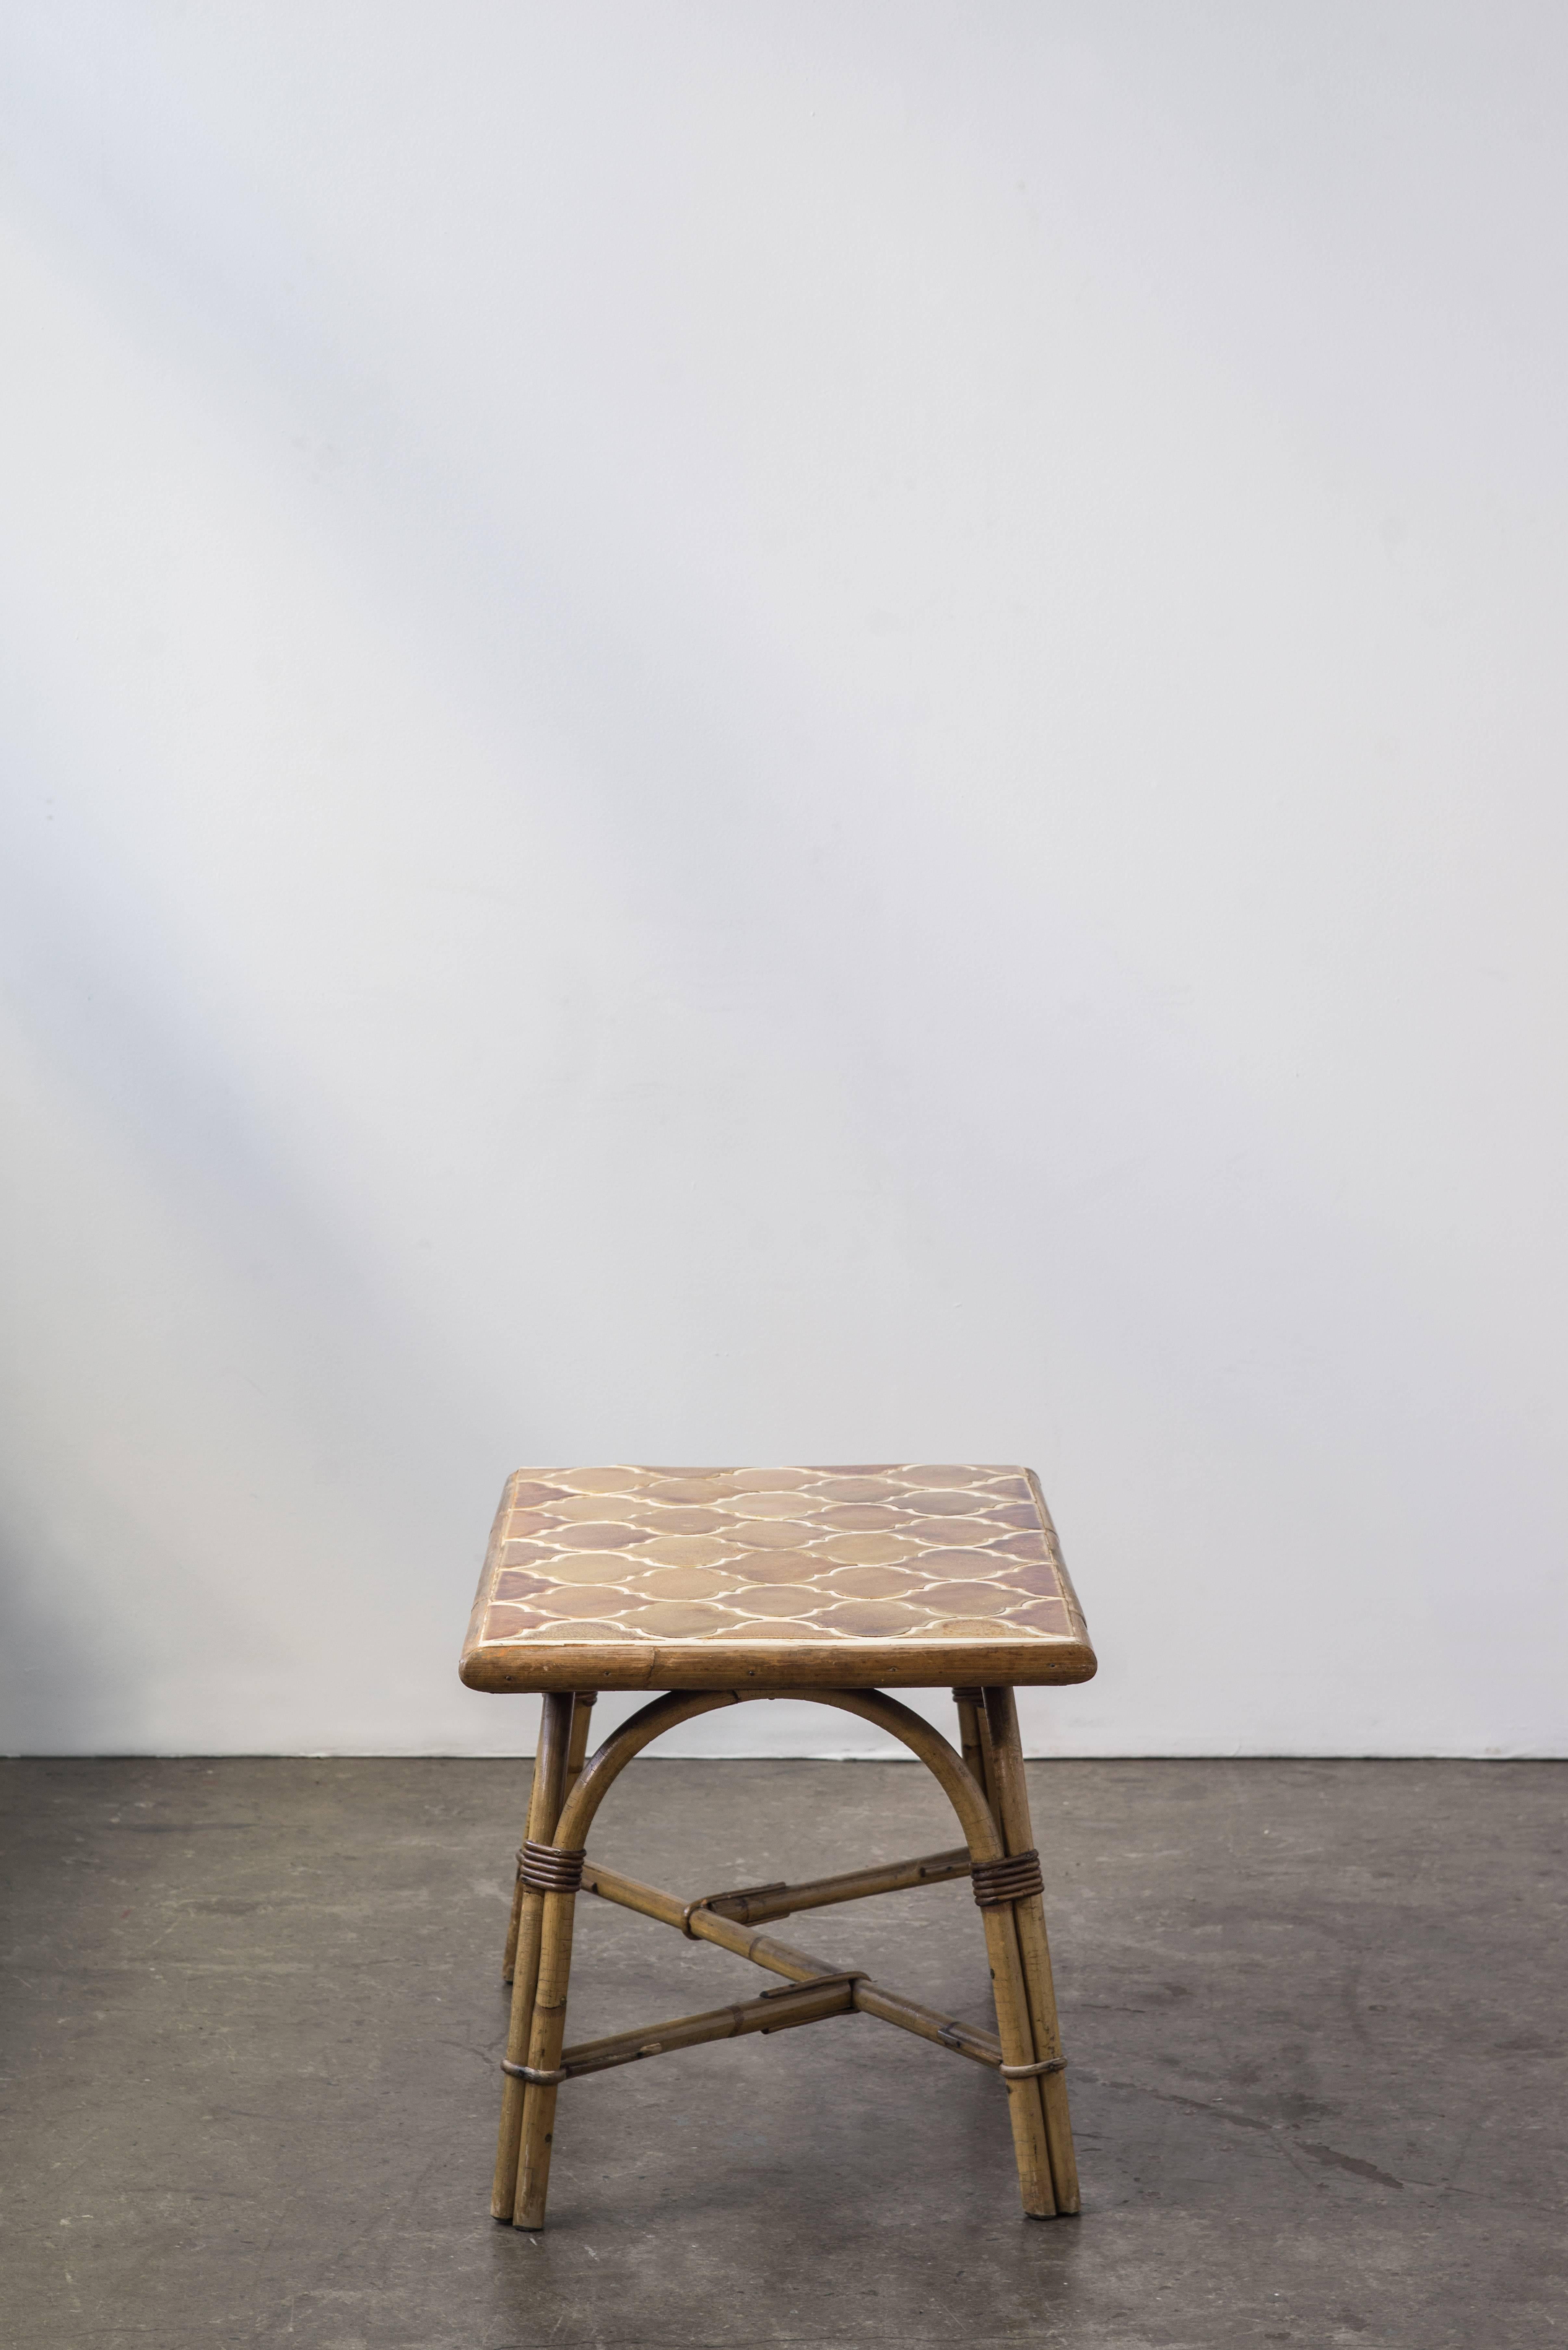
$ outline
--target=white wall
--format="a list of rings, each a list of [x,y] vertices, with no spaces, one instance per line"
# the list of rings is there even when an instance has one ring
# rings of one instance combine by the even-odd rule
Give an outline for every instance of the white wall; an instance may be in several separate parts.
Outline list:
[[[1495,0],[755,4],[19,0],[4,16],[3,587],[9,1341],[2,1409],[11,1748],[505,1752],[531,1743],[530,1710],[462,1691],[453,1663],[496,1491],[521,1461],[1023,1458],[1043,1471],[1105,1660],[1096,1684],[1030,1705],[1038,1745],[1075,1752],[1563,1752],[1563,916],[1568,16]],[[756,1706],[707,1726],[707,1748],[842,1743],[836,1718]]]

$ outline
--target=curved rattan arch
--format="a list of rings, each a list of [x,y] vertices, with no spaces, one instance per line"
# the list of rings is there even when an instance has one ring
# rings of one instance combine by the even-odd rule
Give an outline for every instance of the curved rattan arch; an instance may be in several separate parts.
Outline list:
[[[982,1861],[1002,1857],[1003,1847],[986,1795],[963,1760],[944,1737],[909,1707],[879,1691],[801,1689],[790,1695],[855,1713],[894,1737],[927,1765],[952,1804],[972,1860]],[[774,1696],[777,1692],[739,1691],[671,1692],[649,1703],[607,1738],[586,1764],[561,1812],[553,1841],[559,1848],[582,1849],[600,1804],[623,1769],[645,1746],[680,1722],[727,1705]]]

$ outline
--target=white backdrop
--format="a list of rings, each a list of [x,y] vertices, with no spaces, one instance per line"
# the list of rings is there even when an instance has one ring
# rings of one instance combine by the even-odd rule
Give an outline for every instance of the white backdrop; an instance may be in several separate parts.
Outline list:
[[[4,14],[3,338],[7,1271],[5,1745],[41,1751],[508,1751],[532,1743],[530,1708],[462,1691],[454,1662],[494,1497],[516,1462],[1020,1458],[1042,1471],[1105,1662],[1095,1685],[1030,1702],[1036,1749],[1089,1753],[1563,1752],[1564,859],[1568,16],[1509,5],[855,0],[450,1],[16,0]],[[691,1734],[710,1751],[838,1749],[836,1717],[752,1706]]]

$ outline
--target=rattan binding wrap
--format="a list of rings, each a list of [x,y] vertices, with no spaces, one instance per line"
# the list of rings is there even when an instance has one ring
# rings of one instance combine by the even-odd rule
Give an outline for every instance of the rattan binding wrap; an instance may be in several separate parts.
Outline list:
[[[748,1897],[776,1895],[789,1891],[784,1880],[735,1887],[706,1895],[683,1905],[681,1929],[689,1939],[697,1939],[691,1921],[697,1911],[723,1901]]]
[[[563,2067],[551,2071],[540,2071],[523,2064],[514,2063],[504,2057],[501,2061],[501,2068],[504,2074],[524,2082],[543,2086],[556,2086],[570,2077],[568,2070]]]
[[[1012,1903],[1043,1892],[1043,1877],[1037,1850],[1032,1849],[995,1860],[972,1862],[971,1870],[976,1905],[983,1909],[1005,1907]]]
[[[524,1844],[520,1856],[522,1879],[525,1888],[545,1894],[555,1893],[575,1894],[580,1890],[587,1849],[567,1849],[528,1840]]]

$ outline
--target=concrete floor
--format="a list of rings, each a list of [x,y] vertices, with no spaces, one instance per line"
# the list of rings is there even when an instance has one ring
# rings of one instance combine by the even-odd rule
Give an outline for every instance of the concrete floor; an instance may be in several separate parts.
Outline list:
[[[1020,2219],[1001,2091],[984,2072],[861,2017],[691,2052],[589,2080],[562,2093],[549,2230],[532,2238],[486,2217],[504,2001],[497,1972],[526,1766],[450,1761],[64,1761],[0,1765],[9,1851],[5,2008],[9,2237],[0,2286],[6,2350],[299,2345],[299,2350],[556,2350],[1073,2344],[1075,2350],[1212,2350],[1276,2342],[1386,2350],[1498,2350],[1563,2341],[1563,1764],[1132,1762],[1031,1765],[1085,2189],[1084,2216],[1043,2225]],[[606,1810],[594,1849],[609,1865],[691,1893],[950,1843],[939,1795],[917,1765],[647,1761],[633,1766]],[[980,1922],[961,1883],[794,1919],[779,1933],[959,2013],[985,2016]],[[582,1903],[572,2038],[753,1994],[772,1978],[601,1902]]]

